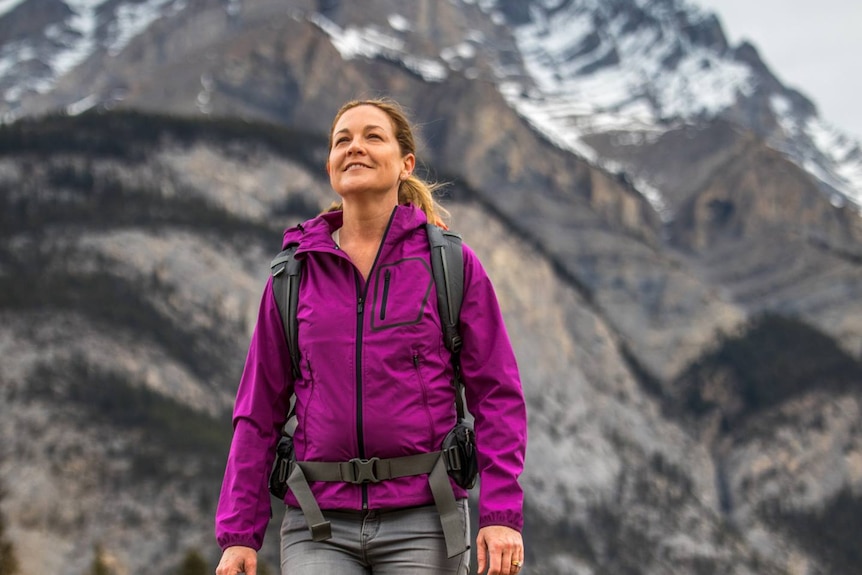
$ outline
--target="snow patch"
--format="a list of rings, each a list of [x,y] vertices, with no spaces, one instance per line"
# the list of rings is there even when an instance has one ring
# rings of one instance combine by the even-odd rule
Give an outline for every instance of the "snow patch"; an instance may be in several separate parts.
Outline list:
[[[150,24],[162,16],[162,10],[166,4],[170,4],[174,0],[149,0],[139,4],[124,4],[119,6],[116,11],[116,17],[111,26],[109,36],[111,40],[107,43],[107,48],[110,55],[114,56],[120,53],[132,39],[148,28]]]
[[[98,98],[94,95],[90,95],[66,107],[66,113],[71,116],[79,115],[89,109],[90,109],[98,103]]]
[[[51,58],[49,65],[53,72],[53,77],[46,80],[43,88],[36,91],[43,92],[53,87],[54,79],[60,77],[84,61],[96,49],[95,34],[97,27],[97,16],[96,11],[98,6],[91,0],[67,0],[66,4],[74,14],[65,22],[74,35],[64,35],[64,38],[77,38],[69,42]]]
[[[407,32],[412,30],[412,27],[409,21],[404,17],[398,14],[393,14],[388,16],[388,22],[390,26],[395,30],[399,32]]]
[[[394,37],[373,26],[361,28],[351,26],[343,28],[319,13],[312,13],[308,19],[328,35],[333,45],[345,60],[349,60],[361,57],[368,58],[383,57],[400,63],[429,82],[438,82],[443,80],[448,76],[448,72],[444,64],[434,59],[418,57],[405,51],[405,44],[403,40]]]
[[[1,16],[9,12],[22,3],[26,0],[0,0],[0,16]]]

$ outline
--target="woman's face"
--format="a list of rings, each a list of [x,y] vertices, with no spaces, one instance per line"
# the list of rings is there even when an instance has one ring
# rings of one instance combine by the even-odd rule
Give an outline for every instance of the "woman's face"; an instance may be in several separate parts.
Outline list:
[[[413,154],[402,155],[394,130],[392,121],[384,111],[372,105],[361,105],[345,111],[335,124],[332,135],[332,145],[327,163],[327,168],[332,188],[345,199],[357,194],[373,195],[383,197],[393,194],[397,204],[399,182],[411,174],[416,159]]]

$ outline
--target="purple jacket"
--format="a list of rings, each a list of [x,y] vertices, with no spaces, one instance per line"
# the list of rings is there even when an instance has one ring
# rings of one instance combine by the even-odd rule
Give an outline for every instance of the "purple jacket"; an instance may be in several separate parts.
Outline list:
[[[222,549],[237,544],[259,549],[271,514],[267,481],[291,392],[296,394],[298,424],[293,440],[299,461],[345,461],[357,457],[389,458],[439,450],[443,439],[456,422],[451,358],[443,343],[423,211],[407,205],[395,208],[378,256],[366,282],[330,236],[341,224],[342,212],[327,213],[285,232],[284,243],[299,241],[296,257],[304,260],[297,317],[299,323],[300,377],[294,381],[282,324],[269,279],[265,288],[234,408],[234,432],[216,516],[216,537]],[[473,251],[464,246],[464,296],[461,314],[462,362],[468,410],[474,415],[481,483],[479,503],[480,526],[503,525],[521,530],[523,494],[517,480],[523,469],[526,439],[526,412],[517,366],[491,282]],[[362,484],[311,482],[312,490],[321,509],[382,509],[434,504],[426,475]],[[457,498],[465,497],[467,492],[452,483]],[[284,502],[298,506],[290,491]]]

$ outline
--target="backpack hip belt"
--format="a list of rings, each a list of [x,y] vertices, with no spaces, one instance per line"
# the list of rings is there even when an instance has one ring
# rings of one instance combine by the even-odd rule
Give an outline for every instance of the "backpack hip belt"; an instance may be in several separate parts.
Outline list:
[[[353,484],[374,483],[389,479],[427,474],[433,497],[440,517],[447,549],[447,556],[451,558],[466,551],[469,547],[463,535],[463,525],[449,478],[448,468],[452,459],[445,450],[408,456],[384,459],[379,458],[363,459],[355,458],[345,462],[292,462],[287,481],[288,486],[296,498],[305,516],[314,541],[323,541],[331,538],[331,524],[324,517],[308,485],[309,481],[344,482]]]

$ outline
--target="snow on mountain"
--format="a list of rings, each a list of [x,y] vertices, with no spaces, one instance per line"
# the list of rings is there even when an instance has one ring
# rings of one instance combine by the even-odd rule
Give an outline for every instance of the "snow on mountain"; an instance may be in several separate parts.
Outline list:
[[[342,28],[321,14],[311,14],[309,19],[331,37],[333,44],[345,60],[361,57],[370,58],[379,56],[398,61],[429,82],[438,82],[446,79],[447,71],[442,62],[413,56],[404,50],[404,41],[376,27],[352,27]],[[393,30],[404,31],[408,29],[408,22],[399,15],[394,14],[389,17],[389,24]]]
[[[26,0],[0,0],[0,14],[3,14],[9,11]]]
[[[711,48],[697,45],[679,35],[670,22],[659,20],[644,25],[632,24],[631,15],[616,15],[607,13],[610,9],[599,3],[562,12],[550,13],[534,10],[534,22],[516,28],[515,34],[536,91],[508,90],[513,102],[522,109],[574,147],[581,136],[596,131],[655,128],[660,120],[670,118],[688,119],[699,116],[712,116],[734,103],[737,92],[750,93],[753,80],[751,71],[744,65],[724,59]],[[694,18],[705,21],[709,16],[693,10]],[[598,29],[594,22],[598,15],[606,26]],[[668,70],[668,63],[675,60],[675,68]]]
[[[502,92],[522,115],[559,145],[600,163],[601,159],[582,141],[588,134],[613,130],[663,132],[676,123],[720,116],[739,101],[752,97],[757,89],[772,89],[770,104],[782,132],[768,136],[769,141],[834,190],[835,203],[851,202],[862,209],[862,153],[860,145],[815,116],[798,113],[783,92],[765,87],[752,65],[733,56],[714,14],[680,0],[620,2],[589,0],[571,4],[563,11],[559,0],[541,0],[531,4],[531,22],[517,26],[514,32],[533,86],[514,81],[502,83]],[[662,201],[652,193],[651,202],[660,209]]]
[[[549,140],[613,171],[625,169],[602,158],[584,141],[588,135],[611,131],[632,132],[633,137],[652,138],[676,126],[725,115],[749,100],[765,97],[778,128],[762,136],[824,183],[835,203],[862,206],[862,151],[859,144],[808,111],[795,107],[790,93],[767,72],[729,46],[715,15],[683,0],[578,0],[533,0],[520,5],[500,0],[449,0],[475,5],[496,25],[510,25],[524,67],[496,65],[492,79],[511,106]],[[185,10],[187,0],[149,0],[118,3],[106,0],[66,0],[67,16],[46,23],[41,35],[22,36],[0,45],[0,96],[6,104],[2,120],[10,121],[28,94],[49,92],[59,78],[99,50],[115,56],[155,20]],[[404,37],[414,32],[410,20],[395,12],[378,25],[339,25],[318,12],[304,15],[328,35],[344,59],[381,57],[398,62],[429,82],[442,82],[453,70],[475,78],[481,73],[472,63],[484,40],[482,33],[470,31],[459,45],[441,47],[439,55],[412,54]],[[646,182],[634,181],[660,214],[671,219],[659,192]],[[0,17],[26,7],[26,0],[0,0]],[[73,114],[97,103],[85,93],[67,110]],[[239,11],[238,0],[224,4],[229,14]]]
[[[835,205],[851,203],[862,207],[862,152],[857,143],[813,115],[799,113],[780,87],[765,87],[758,70],[744,59],[735,57],[714,14],[680,0],[620,2],[540,0],[530,3],[530,20],[513,28],[525,69],[496,68],[495,82],[506,99],[522,116],[551,141],[615,172],[625,168],[600,157],[584,140],[585,136],[608,131],[624,131],[640,134],[632,137],[653,138],[673,127],[721,115],[741,101],[755,97],[758,90],[772,90],[769,102],[781,132],[767,136],[770,142],[831,188]],[[429,81],[441,81],[475,55],[475,45],[482,42],[481,33],[441,52],[438,59],[418,58],[406,51],[400,33],[411,31],[408,20],[397,14],[389,15],[389,29],[374,26],[342,28],[317,13],[309,19],[325,31],[345,59],[383,57],[401,63]],[[664,219],[673,218],[658,190],[645,181],[635,180],[635,184]],[[506,21],[497,0],[479,0],[478,5],[497,25]],[[476,4],[476,0],[461,0],[466,4]]]
[[[183,10],[186,5],[185,0],[147,0],[137,3],[123,3],[113,6],[113,2],[102,0],[64,0],[70,14],[60,21],[50,23],[44,28],[40,37],[26,37],[0,46],[0,88],[3,100],[12,110],[29,93],[45,93],[51,90],[59,78],[83,62],[97,50],[105,50],[111,55],[117,55],[139,34],[160,17]],[[0,0],[0,17],[19,7],[27,0]],[[107,8],[114,11],[109,20],[102,12]],[[4,121],[14,120],[15,113],[7,113]],[[6,80],[11,76],[15,82],[9,87]],[[42,65],[34,70],[32,65],[35,61]],[[28,70],[29,73],[15,74],[20,69]]]

